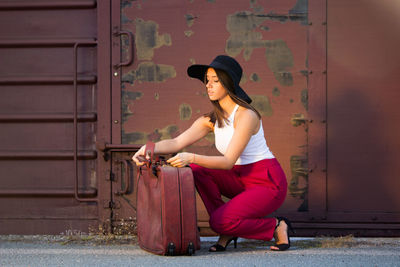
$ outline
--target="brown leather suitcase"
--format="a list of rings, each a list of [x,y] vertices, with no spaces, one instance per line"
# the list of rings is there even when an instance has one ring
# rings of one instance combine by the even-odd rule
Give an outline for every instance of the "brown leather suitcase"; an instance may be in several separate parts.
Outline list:
[[[200,249],[200,241],[197,223],[196,201],[195,190],[192,171],[189,167],[179,168],[168,166],[160,159],[153,160],[154,143],[146,143],[146,153],[151,155],[149,161],[138,169],[137,192],[137,223],[139,246],[145,250],[160,255],[193,255],[196,250]]]

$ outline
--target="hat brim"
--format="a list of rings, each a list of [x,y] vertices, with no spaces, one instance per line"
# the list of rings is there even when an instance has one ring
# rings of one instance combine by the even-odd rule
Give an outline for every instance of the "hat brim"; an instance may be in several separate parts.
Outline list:
[[[194,64],[196,65],[189,66],[187,70],[187,72],[188,76],[194,78],[199,79],[202,83],[203,81],[204,84],[205,80],[206,71],[210,68],[218,69],[226,71],[222,68],[219,68],[215,66],[211,65],[204,65]],[[252,100],[247,94],[240,86],[238,83],[235,83],[235,95],[237,96],[249,104],[253,101]]]

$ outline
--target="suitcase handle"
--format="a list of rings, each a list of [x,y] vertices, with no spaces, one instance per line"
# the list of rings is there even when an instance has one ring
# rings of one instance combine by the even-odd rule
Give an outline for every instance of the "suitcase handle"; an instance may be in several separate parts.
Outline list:
[[[149,169],[152,162],[154,162],[154,155],[155,143],[154,143],[150,141],[149,140],[146,144],[145,151],[145,157],[147,158],[146,156],[148,155],[150,158],[151,159],[147,161],[147,165]]]

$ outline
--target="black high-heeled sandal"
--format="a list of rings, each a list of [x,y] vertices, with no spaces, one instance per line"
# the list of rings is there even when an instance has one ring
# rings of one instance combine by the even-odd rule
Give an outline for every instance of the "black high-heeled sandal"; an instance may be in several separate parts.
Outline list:
[[[279,226],[282,220],[283,221],[287,224],[287,233],[288,243],[282,244],[275,244],[275,247],[279,248],[277,249],[270,249],[273,251],[284,251],[290,248],[290,237],[289,230],[293,235],[295,232],[292,226],[290,221],[287,218],[283,217],[277,217],[278,222],[275,228],[275,231]]]
[[[234,241],[234,248],[237,248],[237,243],[238,237],[232,237],[232,238],[228,240],[225,246],[223,246],[217,243],[213,245],[209,248],[209,252],[219,252],[226,251],[227,246],[232,242],[230,241]]]

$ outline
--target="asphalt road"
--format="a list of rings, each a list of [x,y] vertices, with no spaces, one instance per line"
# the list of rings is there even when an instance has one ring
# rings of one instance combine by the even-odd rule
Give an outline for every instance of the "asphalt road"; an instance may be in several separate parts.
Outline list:
[[[140,249],[136,244],[135,240],[128,239],[100,241],[88,238],[52,237],[42,237],[0,236],[0,266],[145,266],[288,266],[400,266],[400,238],[381,239],[357,238],[337,239],[307,238],[293,238],[291,250],[283,252],[276,252],[268,251],[268,243],[251,240],[240,240],[236,250],[231,245],[225,253],[208,253],[208,247],[214,242],[215,238],[202,238],[202,249],[193,256],[185,256],[169,257],[153,255]]]

